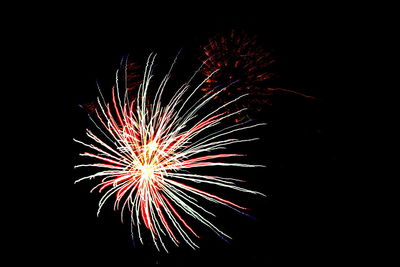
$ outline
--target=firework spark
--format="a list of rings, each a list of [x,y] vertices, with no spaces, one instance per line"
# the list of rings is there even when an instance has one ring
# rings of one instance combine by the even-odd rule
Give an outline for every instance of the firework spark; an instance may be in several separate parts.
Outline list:
[[[244,96],[238,97],[205,115],[200,115],[202,110],[219,92],[195,99],[195,94],[213,74],[202,81],[193,89],[189,90],[196,73],[174,93],[167,104],[162,103],[163,95],[176,59],[167,74],[158,86],[153,97],[150,97],[150,89],[152,82],[155,55],[151,54],[147,60],[143,80],[137,91],[137,97],[131,101],[128,97],[126,85],[122,95],[118,86],[119,71],[116,75],[116,84],[112,91],[112,102],[106,103],[102,94],[98,99],[97,119],[93,121],[100,132],[97,136],[88,128],[86,133],[89,141],[85,142],[73,139],[92,151],[79,155],[91,158],[96,163],[82,164],[75,167],[99,167],[99,171],[89,176],[80,178],[76,182],[91,179],[101,179],[94,188],[104,193],[99,202],[98,214],[106,202],[114,195],[114,209],[121,211],[121,221],[125,210],[129,212],[132,228],[132,235],[135,231],[143,244],[142,228],[147,229],[157,249],[161,247],[167,251],[165,239],[169,239],[178,246],[182,240],[194,249],[199,247],[193,240],[199,237],[186,220],[191,217],[209,228],[222,238],[231,238],[218,228],[206,217],[215,215],[200,204],[199,198],[230,207],[240,212],[246,208],[213,194],[204,191],[190,185],[194,183],[211,185],[259,195],[263,194],[237,186],[238,179],[200,174],[195,172],[196,168],[217,166],[234,167],[256,167],[261,165],[254,165],[228,162],[224,159],[241,156],[237,154],[217,152],[229,145],[256,140],[258,138],[246,139],[227,138],[233,133],[262,125],[262,123],[250,125],[238,124],[218,130],[210,131],[225,120],[243,110],[230,113],[220,111]]]

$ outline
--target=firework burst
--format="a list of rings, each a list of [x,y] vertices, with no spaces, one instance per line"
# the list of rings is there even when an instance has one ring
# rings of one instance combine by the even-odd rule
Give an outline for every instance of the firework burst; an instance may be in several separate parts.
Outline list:
[[[250,96],[244,101],[238,102],[228,108],[232,109],[237,109],[241,107],[248,107],[247,113],[252,117],[256,113],[271,105],[271,96],[277,92],[282,92],[300,95],[304,97],[313,98],[297,91],[283,88],[279,88],[271,86],[275,76],[271,67],[275,61],[271,56],[271,52],[267,50],[260,44],[255,36],[251,36],[242,31],[231,30],[228,34],[219,34],[209,40],[207,45],[203,46],[203,55],[202,60],[205,58],[209,59],[202,70],[202,72],[206,77],[218,70],[220,70],[205,81],[205,86],[201,89],[208,94],[220,90],[224,90],[228,84],[232,84],[224,93],[216,97],[217,102],[222,103],[228,98],[234,98],[245,93]]]
[[[195,99],[195,93],[201,89],[207,79],[211,79],[212,73],[192,90],[190,86],[199,70],[177,90],[165,105],[161,101],[165,96],[164,92],[176,59],[167,74],[158,85],[151,98],[150,93],[155,55],[150,54],[144,72],[143,82],[139,85],[136,98],[132,100],[128,96],[129,87],[125,86],[123,93],[119,88],[119,71],[116,75],[116,84],[113,89],[110,103],[106,103],[102,94],[99,98],[95,122],[99,135],[87,128],[88,141],[73,140],[92,150],[79,155],[93,159],[91,163],[78,165],[75,167],[99,168],[94,174],[80,178],[76,182],[91,179],[100,181],[92,190],[98,189],[103,194],[99,202],[98,213],[110,198],[114,198],[114,209],[121,211],[121,221],[125,211],[128,211],[132,227],[132,234],[136,233],[143,244],[142,230],[147,228],[157,249],[163,248],[167,251],[165,240],[170,240],[178,246],[182,240],[194,249],[198,247],[194,241],[199,236],[186,220],[191,217],[209,228],[222,238],[231,238],[214,225],[207,217],[215,215],[200,204],[200,199],[230,207],[240,212],[244,207],[225,199],[192,186],[197,183],[261,195],[261,193],[236,186],[238,179],[200,174],[195,172],[196,168],[217,166],[232,167],[256,167],[261,165],[254,165],[228,162],[224,159],[240,156],[239,154],[217,152],[232,144],[252,141],[258,138],[240,139],[226,137],[233,133],[258,126],[263,124],[238,124],[212,131],[225,120],[243,110],[230,113],[221,111],[244,96],[240,96],[205,115],[200,115],[203,108],[220,93],[216,92]]]
[[[209,59],[202,70],[203,74],[208,76],[216,70],[221,70],[207,80],[202,90],[208,93],[225,88],[229,84],[234,83],[225,94],[227,97],[234,97],[249,92],[250,96],[246,102],[240,105],[254,106],[254,101],[262,101],[267,104],[268,96],[272,93],[265,87],[265,81],[270,80],[273,74],[269,67],[274,61],[271,57],[271,53],[259,45],[255,37],[251,37],[245,33],[233,30],[228,34],[220,34],[210,39],[207,44],[203,48],[204,57]],[[221,96],[216,99],[221,99],[222,103],[224,97]]]

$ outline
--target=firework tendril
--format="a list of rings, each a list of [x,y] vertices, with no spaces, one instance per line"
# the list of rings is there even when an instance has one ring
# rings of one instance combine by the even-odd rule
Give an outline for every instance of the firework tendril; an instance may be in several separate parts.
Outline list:
[[[100,181],[92,190],[96,189],[103,194],[100,200],[97,215],[109,199],[114,199],[114,209],[121,211],[121,221],[125,211],[129,211],[132,233],[136,233],[143,244],[143,228],[148,230],[157,249],[167,250],[166,239],[170,240],[177,246],[183,241],[195,250],[198,246],[194,241],[199,236],[187,221],[189,217],[208,227],[223,239],[231,238],[212,223],[208,217],[216,216],[200,204],[200,199],[227,206],[240,212],[246,208],[225,199],[192,186],[192,184],[202,184],[220,187],[258,195],[264,194],[237,186],[238,179],[196,173],[197,168],[218,166],[229,167],[261,167],[261,165],[234,163],[224,160],[243,155],[228,153],[218,153],[229,145],[257,140],[257,138],[245,139],[228,138],[230,134],[259,126],[264,124],[238,124],[212,131],[225,120],[244,110],[228,113],[221,110],[245,96],[239,96],[209,113],[201,115],[204,108],[220,91],[207,95],[203,95],[196,100],[195,94],[213,74],[208,76],[192,89],[190,85],[200,69],[174,93],[167,104],[162,104],[163,94],[176,62],[176,58],[166,75],[159,84],[151,98],[149,88],[152,83],[155,54],[150,54],[144,71],[143,82],[138,86],[136,99],[127,97],[127,86],[122,90],[118,87],[119,70],[116,74],[116,83],[112,90],[110,103],[106,102],[101,92],[97,101],[96,118],[92,119],[99,133],[95,134],[91,129],[86,129],[87,141],[73,140],[91,150],[80,155],[91,159],[89,164],[82,164],[74,167],[88,167],[99,170],[91,175],[80,178],[76,182],[93,179]]]

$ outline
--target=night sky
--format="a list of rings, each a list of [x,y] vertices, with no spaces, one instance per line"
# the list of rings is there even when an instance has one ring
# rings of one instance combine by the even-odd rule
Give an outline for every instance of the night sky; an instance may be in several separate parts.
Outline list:
[[[296,8],[265,6],[218,8],[211,6],[166,12],[149,10],[131,5],[120,14],[92,12],[66,16],[60,29],[66,34],[60,40],[53,57],[61,66],[57,77],[62,83],[55,93],[51,104],[63,110],[63,116],[50,116],[58,110],[49,111],[48,119],[62,124],[59,137],[64,140],[57,153],[63,154],[58,174],[54,171],[53,189],[48,179],[49,195],[43,194],[38,214],[44,214],[37,239],[46,240],[41,255],[54,254],[57,261],[69,264],[139,266],[155,265],[168,266],[190,266],[194,264],[217,266],[279,266],[296,263],[318,263],[322,266],[335,260],[335,255],[341,251],[336,245],[340,220],[337,216],[336,202],[341,198],[335,193],[339,185],[338,161],[341,156],[338,115],[341,111],[338,102],[343,93],[337,70],[344,60],[339,48],[343,42],[337,21],[323,9],[318,13],[310,11],[307,6],[300,12]],[[121,58],[128,54],[143,63],[150,52],[157,52],[159,63],[168,66],[178,51],[182,49],[178,70],[189,76],[197,66],[200,48],[211,36],[237,28],[257,37],[260,44],[271,51],[276,61],[273,69],[277,75],[274,83],[280,87],[303,92],[317,99],[308,99],[297,95],[283,94],[274,97],[272,104],[257,119],[269,125],[247,133],[262,139],[243,148],[253,162],[266,165],[266,168],[252,169],[246,173],[242,170],[237,173],[248,180],[248,187],[265,193],[267,198],[226,192],[225,196],[250,208],[249,212],[255,219],[243,216],[231,210],[213,205],[208,207],[218,213],[216,224],[234,239],[228,244],[200,225],[196,225],[203,237],[199,240],[200,249],[195,251],[183,244],[179,249],[170,244],[171,253],[157,252],[150,241],[143,246],[131,243],[129,223],[121,224],[118,212],[113,212],[111,206],[106,206],[100,217],[96,217],[97,203],[101,194],[88,192],[96,183],[89,181],[73,185],[73,181],[79,177],[79,172],[72,168],[81,161],[77,155],[85,149],[72,142],[72,138],[81,139],[90,123],[85,112],[79,105],[92,101],[97,97],[96,79],[105,91],[110,88]],[[60,141],[53,136],[48,141],[55,144]]]

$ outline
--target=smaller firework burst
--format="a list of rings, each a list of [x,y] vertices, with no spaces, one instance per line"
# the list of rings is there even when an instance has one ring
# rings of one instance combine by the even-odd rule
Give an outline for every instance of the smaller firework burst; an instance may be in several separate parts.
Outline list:
[[[209,40],[209,43],[203,47],[204,56],[209,59],[202,70],[203,74],[207,76],[219,69],[217,73],[207,80],[206,85],[202,90],[208,93],[217,91],[230,85],[225,94],[219,96],[218,101],[223,102],[227,100],[223,98],[233,98],[244,93],[250,94],[250,97],[240,104],[248,107],[252,105],[252,101],[257,100],[267,104],[270,92],[266,87],[264,82],[272,77],[272,73],[268,67],[275,61],[271,58],[271,54],[258,44],[255,37],[250,37],[245,33],[232,30],[228,35],[220,34]]]
[[[292,90],[281,88],[275,88],[271,87],[274,75],[272,71],[271,66],[274,62],[270,52],[266,50],[258,42],[256,36],[250,36],[244,32],[240,32],[233,30],[228,34],[220,34],[209,40],[208,44],[203,47],[203,53],[205,58],[209,58],[202,71],[206,77],[217,70],[220,70],[206,81],[206,85],[202,90],[208,94],[220,90],[227,90],[224,93],[216,97],[218,102],[221,104],[244,93],[250,96],[244,101],[240,101],[230,107],[237,109],[243,107],[248,108],[247,113],[251,115],[262,110],[267,106],[271,105],[271,95],[278,91],[298,94],[302,94]]]

